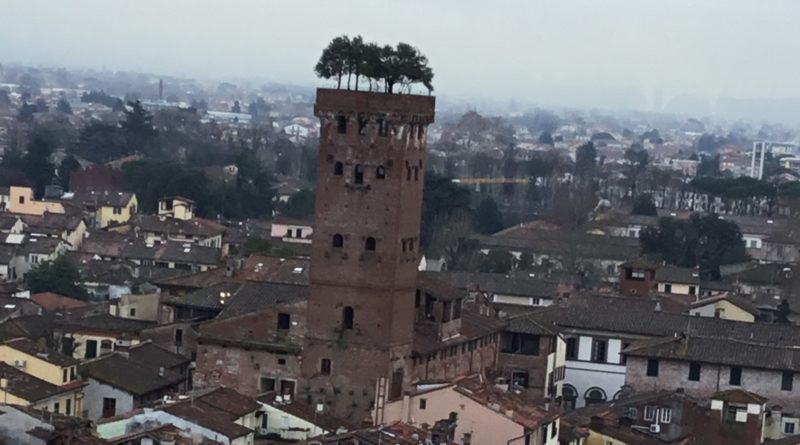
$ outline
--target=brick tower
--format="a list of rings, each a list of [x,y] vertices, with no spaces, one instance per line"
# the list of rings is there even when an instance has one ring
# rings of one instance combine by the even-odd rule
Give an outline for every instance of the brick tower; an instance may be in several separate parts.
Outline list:
[[[299,394],[343,417],[359,421],[368,416],[377,392],[399,395],[408,374],[404,360],[410,353],[414,328],[414,304],[419,256],[419,241],[427,125],[433,122],[435,98],[424,96],[318,89],[315,113],[321,123],[317,176],[315,229],[312,252],[305,338]]]

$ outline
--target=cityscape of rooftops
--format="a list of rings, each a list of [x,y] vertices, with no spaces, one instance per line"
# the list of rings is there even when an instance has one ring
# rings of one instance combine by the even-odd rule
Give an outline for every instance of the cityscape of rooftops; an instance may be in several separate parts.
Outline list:
[[[375,2],[148,0],[133,2],[35,0],[2,4],[0,59],[0,444],[90,445],[800,445],[800,84],[796,81],[800,4],[789,0],[638,1],[634,0]]]

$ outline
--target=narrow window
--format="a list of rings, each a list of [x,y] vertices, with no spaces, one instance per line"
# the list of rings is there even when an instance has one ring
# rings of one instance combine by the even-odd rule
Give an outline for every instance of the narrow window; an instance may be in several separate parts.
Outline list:
[[[62,383],[66,383],[68,380],[68,369],[66,368],[62,370]]]
[[[340,176],[343,175],[343,164],[340,162],[336,162],[334,166],[334,175]]]
[[[414,173],[414,180],[417,181],[418,181],[419,174],[419,170],[418,167],[414,167],[413,169]]]
[[[388,122],[384,119],[379,119],[377,120],[378,126],[378,132],[379,136],[384,137],[388,136],[389,130],[389,126]]]
[[[363,166],[359,164],[355,166],[354,171],[354,183],[357,184],[363,184],[364,177]]]
[[[53,411],[55,413],[59,413],[60,411],[60,403],[55,401]]]
[[[376,249],[376,241],[374,237],[369,237],[366,239],[365,246],[365,250],[368,251],[375,251]]]
[[[604,340],[594,340],[593,345],[592,361],[597,362],[606,362],[607,354],[607,342]]]
[[[129,311],[129,317],[135,317],[136,315],[136,309],[134,308],[130,308]]]
[[[359,135],[362,136],[366,136],[367,134],[367,127],[368,119],[362,115],[359,115],[358,123],[359,125]]]
[[[782,372],[781,390],[786,391],[792,391],[793,387],[794,373],[789,371]]]
[[[175,329],[174,336],[174,341],[176,346],[180,346],[182,345],[183,333],[183,329]]]
[[[262,393],[272,391],[274,391],[276,386],[276,381],[274,378],[262,377],[260,379],[260,388]]]
[[[347,130],[347,117],[341,115],[337,117],[337,129],[339,134],[346,134]]]
[[[113,417],[116,413],[116,398],[103,398],[102,411],[101,417],[105,418],[109,417]]]
[[[354,311],[352,307],[346,306],[343,310],[343,329],[353,329],[354,321]]]
[[[666,408],[662,407],[659,411],[659,423],[665,424],[669,424],[671,422],[672,410],[671,408]]]
[[[412,178],[412,170],[410,166],[407,166],[407,181],[410,181]]]
[[[342,248],[343,246],[343,236],[340,234],[335,234],[333,237],[332,246],[335,248]]]
[[[647,364],[647,368],[646,375],[649,377],[657,377],[659,373],[659,361],[656,359],[648,359]]]
[[[67,399],[65,402],[65,414],[67,415],[71,415],[71,404],[72,400],[71,399]]]
[[[20,196],[19,199],[19,204],[24,204],[25,200],[24,196]]]
[[[421,140],[424,136],[424,126],[420,124],[417,129],[417,138]]]
[[[385,179],[386,175],[386,172],[384,167],[383,166],[379,166],[376,170],[376,179]]]
[[[740,386],[741,384],[742,368],[738,367],[731,367],[730,372],[729,380],[729,384],[735,386]]]
[[[422,398],[420,399],[419,400],[419,409],[421,410],[425,410],[427,407],[427,399]]]
[[[322,375],[330,375],[331,373],[331,360],[329,359],[322,359],[320,365],[320,371]]]
[[[571,337],[566,339],[566,359],[573,360],[577,359],[577,338]]]
[[[407,239],[403,239],[401,240],[402,244],[402,252],[406,252],[407,250]]]
[[[449,322],[452,318],[452,303],[448,301],[444,301],[442,307],[442,322]]]
[[[290,314],[284,313],[279,313],[278,316],[278,324],[277,328],[280,330],[288,330],[290,327],[290,321],[291,319]]]
[[[699,381],[700,379],[701,366],[700,363],[690,363],[689,370],[689,374],[688,379],[691,381]]]
[[[453,319],[457,319],[461,318],[462,304],[462,299],[458,299],[454,301],[453,312]]]

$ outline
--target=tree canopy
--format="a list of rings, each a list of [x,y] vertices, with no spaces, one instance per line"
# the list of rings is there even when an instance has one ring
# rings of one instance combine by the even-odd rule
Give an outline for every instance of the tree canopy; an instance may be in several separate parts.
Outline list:
[[[80,299],[86,299],[87,295],[85,290],[78,284],[80,281],[80,274],[77,268],[64,257],[62,256],[53,261],[40,263],[25,275],[25,279],[30,291],[34,293],[47,292],[54,292],[68,297]]]
[[[634,199],[632,212],[631,213],[635,215],[653,216],[657,216],[657,209],[653,201],[651,196],[648,194],[640,194]]]
[[[476,210],[475,221],[476,230],[482,234],[490,234],[498,232],[504,228],[503,216],[499,210],[496,203],[491,196],[486,196],[480,203]]]
[[[643,253],[657,256],[668,263],[683,267],[699,267],[702,277],[720,279],[720,265],[742,262],[749,260],[739,228],[735,223],[721,219],[715,213],[703,216],[694,213],[689,220],[680,220],[672,218],[661,218],[657,227],[646,228],[641,234],[640,241]]]
[[[281,210],[281,213],[287,217],[301,219],[307,219],[313,217],[315,205],[315,195],[313,191],[307,190],[301,190],[291,195]]]
[[[349,90],[354,76],[354,89],[358,91],[361,78],[368,79],[370,92],[374,88],[379,91],[379,86],[381,81],[383,91],[390,94],[394,93],[394,87],[399,85],[402,91],[410,92],[412,84],[422,83],[429,92],[433,91],[432,80],[434,75],[432,70],[428,65],[428,59],[416,48],[406,43],[401,42],[394,46],[389,45],[381,46],[374,42],[365,42],[360,35],[352,38],[345,34],[334,38],[323,51],[314,69],[318,77],[337,80],[337,89],[343,87],[342,82],[346,77],[346,86]]]

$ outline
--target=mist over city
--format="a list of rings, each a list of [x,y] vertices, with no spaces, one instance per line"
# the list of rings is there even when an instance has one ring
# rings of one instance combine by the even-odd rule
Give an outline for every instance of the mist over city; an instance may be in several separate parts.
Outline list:
[[[29,1],[0,0],[0,317],[0,444],[312,445],[800,445],[800,397],[793,389],[800,363],[800,65],[800,4],[792,1],[710,0],[701,2],[640,0],[370,2],[364,1]]]

